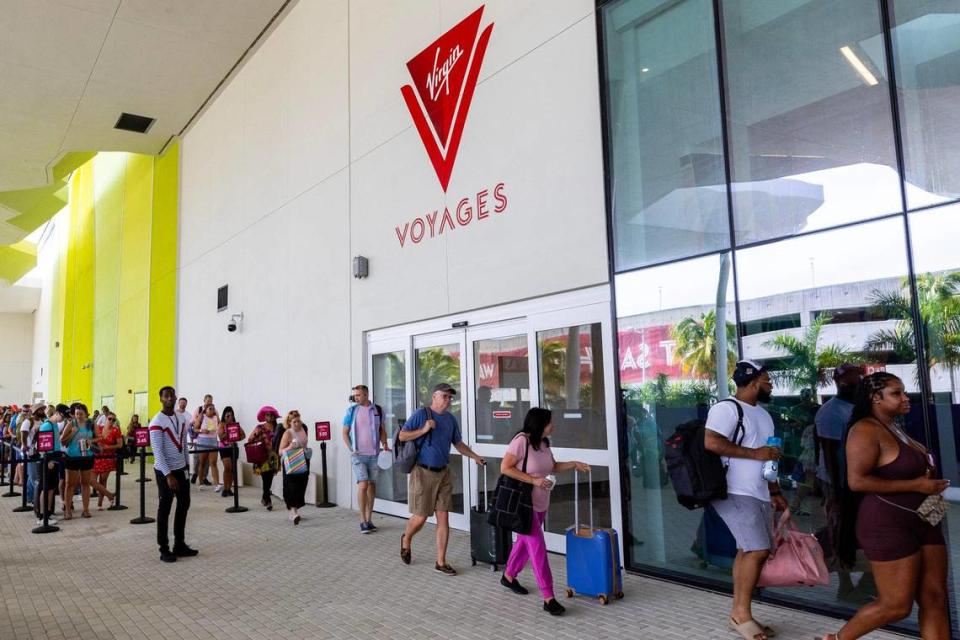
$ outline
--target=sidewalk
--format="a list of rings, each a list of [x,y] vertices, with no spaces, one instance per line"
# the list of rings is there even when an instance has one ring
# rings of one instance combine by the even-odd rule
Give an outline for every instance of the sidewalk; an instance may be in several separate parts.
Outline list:
[[[631,575],[625,576],[625,598],[605,607],[587,598],[564,599],[564,558],[550,556],[559,598],[568,608],[566,617],[553,618],[542,611],[530,569],[519,577],[533,593],[519,597],[502,588],[488,566],[470,567],[468,534],[453,531],[448,559],[461,575],[449,578],[433,571],[433,528],[428,526],[414,541],[412,566],[402,565],[397,551],[404,520],[375,514],[379,532],[360,536],[354,514],[346,509],[304,508],[304,521],[296,529],[288,523],[279,499],[272,513],[259,506],[257,490],[241,488],[241,503],[251,511],[230,515],[223,511],[233,500],[193,490],[187,541],[201,551],[200,556],[168,565],[160,563],[155,542],[155,525],[130,525],[129,520],[137,515],[138,486],[131,475],[124,478],[125,512],[97,512],[94,501],[92,519],[75,519],[61,524],[60,533],[32,535],[33,515],[10,512],[21,499],[0,497],[0,640],[147,638],[186,640],[213,638],[359,639],[481,639],[508,638],[512,640],[605,638],[656,639],[736,639],[725,627],[729,597]],[[811,640],[819,633],[838,629],[838,620],[762,605],[754,610],[760,620],[777,628],[781,640]],[[152,482],[147,485],[147,513],[154,516],[156,488]],[[875,634],[871,638],[899,638],[891,634]]]

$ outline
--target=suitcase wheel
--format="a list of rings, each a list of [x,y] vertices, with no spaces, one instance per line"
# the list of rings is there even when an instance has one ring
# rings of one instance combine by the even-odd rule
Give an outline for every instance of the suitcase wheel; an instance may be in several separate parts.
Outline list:
[[[477,565],[477,561],[475,557],[473,556],[471,556],[472,564],[472,566],[476,566]]]
[[[573,589],[567,588],[566,591],[566,596],[567,598],[571,598],[574,596],[574,592]]]
[[[607,605],[609,601],[608,597],[606,595],[602,594],[597,597],[602,605]]]
[[[493,572],[497,572],[498,570],[498,565],[494,563],[495,564],[491,564],[491,571]]]

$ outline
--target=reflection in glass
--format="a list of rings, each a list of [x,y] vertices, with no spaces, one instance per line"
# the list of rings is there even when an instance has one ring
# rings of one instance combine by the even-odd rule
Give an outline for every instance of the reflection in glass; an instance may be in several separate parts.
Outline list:
[[[616,279],[621,411],[625,421],[627,459],[625,463],[630,483],[631,507],[632,556],[635,562],[728,582],[728,568],[701,564],[701,552],[697,543],[702,511],[690,511],[680,505],[668,480],[663,455],[663,441],[674,433],[676,427],[692,419],[704,418],[711,403],[730,394],[727,379],[737,358],[733,286],[729,254],[721,254],[618,275]]]
[[[476,440],[482,443],[508,444],[513,435],[521,430],[526,412],[530,408],[529,387],[529,366],[527,336],[523,334],[506,338],[482,340],[473,342],[475,395]]]
[[[390,353],[372,355],[372,401],[380,406],[383,412],[383,420],[388,436],[388,441],[392,442],[393,434],[407,419],[406,395],[405,354],[401,351]],[[376,486],[376,498],[406,503],[407,498],[407,476],[392,467],[389,471],[381,471]]]
[[[872,0],[793,0],[789,2],[742,1],[723,2],[723,31],[728,104],[728,127],[735,234],[741,244],[812,230],[895,212],[902,208],[895,157],[893,129],[878,1]]]
[[[729,242],[726,188],[723,167],[720,107],[712,1],[708,0],[625,0],[606,4],[602,7],[606,64],[606,97],[610,122],[613,224],[617,270],[621,270],[727,247]]]
[[[830,423],[828,411],[815,423],[820,407],[838,393],[832,375],[835,367],[843,363],[861,364],[867,373],[884,370],[901,377],[914,403],[903,425],[912,436],[924,441],[923,405],[920,401],[915,351],[907,346],[912,340],[906,247],[903,219],[889,219],[791,239],[737,251],[737,277],[742,322],[762,325],[763,319],[799,314],[800,326],[769,324],[766,330],[743,337],[743,355],[769,367],[774,384],[773,400],[765,407],[773,418],[777,435],[783,439],[780,481],[799,527],[828,541],[825,495],[830,476],[820,443],[836,442],[838,449],[846,426],[842,420]],[[875,594],[875,587],[863,561],[850,572],[831,572],[831,585],[800,591],[793,589],[767,589],[795,601],[843,608],[851,612]],[[915,626],[915,617],[905,624]]]
[[[537,332],[538,355],[540,364],[540,406],[552,410],[555,435],[551,443],[555,447],[568,447],[602,449],[607,447],[602,338],[600,323]]]
[[[957,251],[956,239],[960,237],[960,205],[946,207],[912,214],[909,219],[917,282],[918,304],[923,322],[927,359],[924,366],[928,368],[933,404],[928,410],[931,427],[939,439],[939,454],[937,458],[943,477],[953,482],[945,494],[953,504],[947,515],[947,534],[955,537],[960,531],[960,514],[956,503],[960,501],[960,397],[960,255]],[[952,607],[953,637],[960,637],[960,622],[955,595],[951,602]],[[960,567],[960,546],[955,543],[948,546],[951,567]],[[953,594],[960,594],[960,574],[954,569],[950,586]]]
[[[960,101],[960,2],[949,0],[932,2],[928,0],[897,0],[889,3],[891,11],[892,38],[907,186],[907,204],[911,209],[960,198],[960,129],[957,122],[957,105]]]
[[[462,430],[461,413],[460,346],[455,344],[417,349],[416,353],[417,361],[416,377],[417,391],[417,398],[422,406],[430,406],[432,399],[432,391],[437,384],[444,383],[451,385],[457,392],[454,396],[449,410],[456,418]]]

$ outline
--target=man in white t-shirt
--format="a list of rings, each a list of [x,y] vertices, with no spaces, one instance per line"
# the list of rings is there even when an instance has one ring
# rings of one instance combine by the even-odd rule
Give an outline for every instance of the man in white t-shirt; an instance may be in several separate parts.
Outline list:
[[[737,389],[734,399],[719,402],[710,409],[706,423],[705,448],[722,457],[727,467],[727,499],[712,501],[712,505],[728,527],[736,540],[738,551],[733,565],[734,595],[729,625],[747,639],[764,640],[770,637],[772,630],[757,623],[752,616],[751,599],[763,566],[773,547],[773,509],[786,510],[788,505],[777,483],[764,480],[761,470],[765,461],[780,459],[780,448],[767,446],[768,438],[774,436],[774,426],[770,414],[757,404],[769,402],[772,392],[772,384],[766,370],[755,362],[744,360],[737,363],[733,376]],[[738,406],[742,413],[742,432],[736,428],[741,421]]]

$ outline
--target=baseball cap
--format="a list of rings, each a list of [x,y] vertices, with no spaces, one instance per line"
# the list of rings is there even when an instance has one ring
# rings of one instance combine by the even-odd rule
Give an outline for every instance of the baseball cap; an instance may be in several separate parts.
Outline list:
[[[860,373],[862,373],[862,367],[859,365],[846,362],[839,365],[834,369],[833,378],[836,380],[853,371]]]
[[[766,370],[762,365],[750,360],[742,360],[737,362],[733,375],[733,379],[737,386],[745,386],[758,377]]]
[[[441,383],[434,386],[433,392],[440,392],[449,393],[455,395],[457,392],[452,386],[446,383]]]

